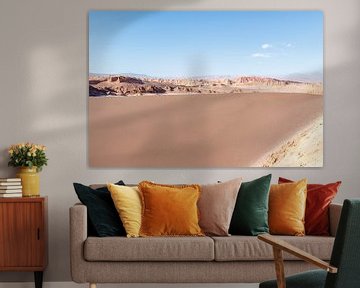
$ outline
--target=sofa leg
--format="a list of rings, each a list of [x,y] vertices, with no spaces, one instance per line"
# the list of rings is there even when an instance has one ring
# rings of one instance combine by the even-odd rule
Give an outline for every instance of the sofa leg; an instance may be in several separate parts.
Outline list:
[[[96,284],[94,283],[89,283],[89,288],[96,288]]]

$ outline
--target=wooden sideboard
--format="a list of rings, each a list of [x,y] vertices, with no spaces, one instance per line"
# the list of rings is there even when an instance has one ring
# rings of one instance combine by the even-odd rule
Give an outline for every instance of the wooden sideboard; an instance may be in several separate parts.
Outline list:
[[[47,197],[30,197],[28,198],[0,198],[0,271],[30,271],[34,272],[35,282],[35,288],[42,288],[43,274],[47,264]]]

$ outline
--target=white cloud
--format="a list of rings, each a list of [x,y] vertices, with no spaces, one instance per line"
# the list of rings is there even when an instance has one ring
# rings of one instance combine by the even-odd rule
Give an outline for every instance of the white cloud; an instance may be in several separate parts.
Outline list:
[[[285,43],[285,47],[289,48],[293,47],[293,44],[289,43]]]
[[[251,57],[256,58],[270,58],[270,54],[266,53],[253,53],[251,56]]]
[[[267,49],[272,47],[272,45],[267,43],[265,43],[261,45],[262,50],[263,49]]]

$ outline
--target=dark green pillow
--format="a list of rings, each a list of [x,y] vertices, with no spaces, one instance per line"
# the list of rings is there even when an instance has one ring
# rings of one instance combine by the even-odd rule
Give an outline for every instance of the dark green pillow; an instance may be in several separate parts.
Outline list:
[[[104,237],[109,236],[126,236],[126,233],[119,216],[115,207],[110,193],[106,187],[95,189],[89,187],[78,183],[73,183],[74,188],[77,195],[79,199],[87,208],[89,228],[89,235],[94,234],[94,236]],[[123,181],[118,181],[120,182],[114,183],[117,185],[125,185]]]
[[[262,233],[269,233],[268,220],[268,207],[269,191],[271,179],[271,174],[267,175],[249,182],[243,182],[240,187],[230,225],[229,233],[233,235],[251,235],[255,236]]]

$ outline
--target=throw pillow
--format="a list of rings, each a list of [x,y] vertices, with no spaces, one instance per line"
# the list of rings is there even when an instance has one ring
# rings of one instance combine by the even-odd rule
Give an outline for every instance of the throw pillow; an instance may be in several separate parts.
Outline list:
[[[197,205],[200,193],[200,187],[197,185],[188,185],[178,186],[157,184],[143,180],[139,185],[141,193],[143,207],[142,218],[142,222],[140,232],[140,236],[172,236],[176,235],[181,236],[202,236],[203,234],[198,224],[199,219]]]
[[[112,199],[110,193],[106,187],[95,189],[89,187],[78,183],[73,183],[74,188],[77,195],[79,199],[87,208],[88,221],[90,229],[92,229],[95,235],[94,236],[104,237],[109,236],[126,236],[125,230],[122,224],[115,207]],[[116,184],[121,185],[125,185],[121,180]]]
[[[305,223],[305,233],[308,235],[329,236],[329,226],[330,228],[329,219],[329,207],[336,194],[341,183],[339,180],[338,182],[326,184],[307,184],[307,198],[306,202]],[[285,178],[279,177],[278,183],[291,183],[294,182]]]
[[[240,186],[241,186],[242,178],[238,178],[226,182],[206,185],[201,185],[201,194],[198,202],[198,206],[200,214],[200,219],[199,224],[204,233],[208,235],[225,236],[229,236],[229,229],[231,220]]]
[[[305,232],[304,222],[306,202],[306,196],[307,192],[306,188],[308,180],[304,179],[297,182],[281,184],[275,184],[271,185],[269,199],[269,226],[271,235],[272,234],[303,236]]]
[[[230,225],[229,233],[235,235],[250,235],[255,236],[262,233],[269,233],[268,220],[268,209],[269,191],[271,179],[271,174],[259,178],[248,182],[242,182],[237,198]]]
[[[122,186],[112,184],[108,184],[107,186],[110,192],[115,205],[116,209],[125,228],[127,237],[139,237],[139,232],[141,224],[141,211],[142,209],[140,192],[138,187],[134,187]]]

